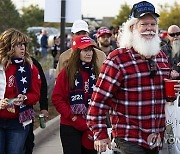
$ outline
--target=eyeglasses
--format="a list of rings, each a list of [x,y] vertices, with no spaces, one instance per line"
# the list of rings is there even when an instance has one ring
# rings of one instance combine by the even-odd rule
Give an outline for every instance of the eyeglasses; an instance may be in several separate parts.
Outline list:
[[[150,77],[152,78],[157,74],[157,70],[156,63],[153,59],[148,59],[148,63],[150,67]]]
[[[179,36],[180,34],[180,32],[175,32],[177,33],[170,33],[168,34],[172,37]]]
[[[18,42],[18,44],[17,42],[15,46],[20,47],[22,47],[24,45],[26,48],[27,44],[26,42]]]

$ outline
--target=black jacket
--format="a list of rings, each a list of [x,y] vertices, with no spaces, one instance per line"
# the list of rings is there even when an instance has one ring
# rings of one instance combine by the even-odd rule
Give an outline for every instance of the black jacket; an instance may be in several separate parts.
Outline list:
[[[178,71],[176,72],[180,73],[180,66],[176,66],[178,65],[176,64],[180,62],[180,56],[179,56],[176,54],[173,58],[172,55],[172,48],[170,42],[168,42],[168,43],[162,46],[161,49],[164,53],[165,51],[165,53],[168,58],[169,63],[170,62],[172,69]]]
[[[48,110],[48,105],[47,90],[47,83],[45,75],[42,68],[40,64],[35,58],[31,57],[32,60],[34,65],[36,66],[39,72],[41,78],[41,82],[40,97],[40,101],[39,99],[40,106],[40,110]]]

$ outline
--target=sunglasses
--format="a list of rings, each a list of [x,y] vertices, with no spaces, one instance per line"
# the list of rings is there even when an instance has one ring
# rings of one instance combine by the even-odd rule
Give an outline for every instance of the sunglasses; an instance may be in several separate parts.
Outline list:
[[[26,42],[18,42],[18,44],[17,42],[15,46],[20,47],[22,47],[24,45],[26,48],[27,44]]]
[[[148,59],[148,63],[150,67],[150,77],[152,78],[157,74],[157,70],[156,63],[153,59]]]
[[[172,37],[179,36],[180,34],[180,32],[175,32],[177,33],[170,33],[168,34]]]

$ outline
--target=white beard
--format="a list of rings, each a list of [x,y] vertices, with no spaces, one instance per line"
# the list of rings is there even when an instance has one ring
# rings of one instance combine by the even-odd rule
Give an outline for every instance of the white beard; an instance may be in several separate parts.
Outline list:
[[[136,18],[132,18],[134,19],[129,20],[125,23],[124,23],[122,28],[123,30],[123,31],[120,36],[119,45],[120,43],[120,48],[125,48],[130,49],[132,47],[139,53],[142,55],[147,56],[157,55],[159,53],[160,49],[160,39],[158,35],[158,30],[157,30],[154,38],[150,40],[145,40],[147,39],[142,38],[141,34],[139,34],[135,27],[132,33],[130,27],[130,26],[135,25],[138,21],[138,19]]]
[[[134,28],[132,35],[132,46],[136,52],[137,51],[140,54],[146,57],[148,57],[156,55],[160,52],[160,39],[157,32],[156,33],[154,37],[155,38],[153,38],[149,40],[144,39],[138,31]]]
[[[172,56],[173,58],[176,54],[179,58],[180,54],[180,40],[174,40],[172,44]]]

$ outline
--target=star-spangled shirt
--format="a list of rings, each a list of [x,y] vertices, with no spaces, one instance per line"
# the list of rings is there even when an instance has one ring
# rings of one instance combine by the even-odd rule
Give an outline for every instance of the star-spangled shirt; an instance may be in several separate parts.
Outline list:
[[[28,99],[24,102],[25,104],[30,106],[34,105],[39,101],[40,95],[41,80],[39,76],[39,73],[37,69],[34,65],[32,65],[30,71],[31,69],[31,75],[32,73],[31,79],[32,85],[31,83],[30,89],[28,93],[26,93],[26,95]],[[15,64],[11,64],[5,69],[6,81],[6,88],[4,96],[4,98],[13,98],[17,97],[19,93],[17,89],[17,85],[15,77],[17,68],[17,65]],[[4,110],[0,110],[0,118],[9,118],[7,119],[14,118],[12,119],[20,117],[19,116],[19,111],[18,106],[15,106],[15,113],[12,113],[8,111],[5,109]],[[23,88],[24,92],[27,90]]]
[[[140,55],[132,49],[117,49],[111,53],[105,61],[102,67],[101,72],[97,81],[96,86],[92,95],[87,117],[87,123],[89,128],[93,131],[95,140],[99,140],[103,139],[108,138],[106,120],[106,113],[109,109],[111,120],[112,128],[112,133],[113,137],[121,137],[127,141],[135,142],[136,143],[147,148],[150,148],[147,142],[148,136],[153,133],[159,133],[162,138],[164,130],[165,124],[165,116],[164,109],[165,101],[163,81],[165,77],[167,79],[170,71],[170,66],[168,62],[167,58],[163,52],[160,52],[155,58],[157,69],[157,75],[153,78],[150,77],[150,68],[147,59],[143,59],[141,55]]]
[[[72,126],[72,122],[71,118],[75,115],[72,112],[70,105],[70,101],[69,96],[70,90],[69,86],[70,87],[67,75],[65,68],[64,67],[58,76],[52,95],[52,102],[56,108],[57,111],[61,114],[61,118],[60,123],[66,125]],[[87,103],[88,95],[88,91],[86,94],[84,89],[85,84],[84,83],[87,83],[89,79],[89,73],[85,71],[81,71],[83,80],[81,81],[75,82],[78,83],[77,86],[81,85],[77,82],[82,82],[80,83],[83,84],[83,87],[85,95],[85,99],[84,99]],[[84,123],[85,118],[81,118],[80,123]],[[82,117],[84,116],[82,115],[77,115]],[[89,87],[88,88],[89,90]]]

